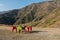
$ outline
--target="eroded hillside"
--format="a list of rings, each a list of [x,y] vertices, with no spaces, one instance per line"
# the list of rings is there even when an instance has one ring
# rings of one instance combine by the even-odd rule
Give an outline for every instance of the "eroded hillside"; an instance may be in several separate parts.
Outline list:
[[[60,23],[59,24],[60,18],[60,1],[58,0],[57,0],[57,4],[56,1],[47,1],[38,3],[34,3],[23,8],[15,10],[11,10],[4,13],[5,14],[0,14],[0,24],[16,24],[14,25],[25,24],[34,26],[43,27],[48,27],[49,26],[50,27],[59,25]]]

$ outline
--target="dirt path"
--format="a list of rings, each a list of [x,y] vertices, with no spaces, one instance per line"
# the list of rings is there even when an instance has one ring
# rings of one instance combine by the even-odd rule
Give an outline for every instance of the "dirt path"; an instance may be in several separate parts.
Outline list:
[[[60,29],[58,28],[39,28],[35,27],[33,28],[33,32],[31,33],[25,33],[27,32],[23,33],[18,34],[20,33],[14,33],[16,32],[12,33],[11,31],[11,27],[0,26],[0,40],[60,40]]]

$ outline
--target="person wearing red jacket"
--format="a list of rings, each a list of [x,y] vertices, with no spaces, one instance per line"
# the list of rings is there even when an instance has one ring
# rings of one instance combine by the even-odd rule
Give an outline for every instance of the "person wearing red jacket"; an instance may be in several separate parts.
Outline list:
[[[29,26],[28,29],[29,32],[32,32],[32,26]]]
[[[13,33],[15,29],[17,33],[17,27],[13,25],[12,27],[12,31]]]

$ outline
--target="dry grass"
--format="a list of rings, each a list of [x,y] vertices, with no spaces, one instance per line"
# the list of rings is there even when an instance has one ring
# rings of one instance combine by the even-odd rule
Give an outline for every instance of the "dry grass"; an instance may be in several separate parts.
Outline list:
[[[19,34],[20,33],[11,32],[11,27],[4,26],[0,26],[0,40],[60,40],[60,29],[58,28],[39,28],[35,27],[34,26],[33,31],[34,32],[30,33],[23,32]]]

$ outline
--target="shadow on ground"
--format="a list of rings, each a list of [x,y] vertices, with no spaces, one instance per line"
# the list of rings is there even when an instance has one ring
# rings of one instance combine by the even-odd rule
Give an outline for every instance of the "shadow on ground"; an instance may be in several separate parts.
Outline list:
[[[30,33],[35,33],[44,32],[48,32],[46,31],[33,31]]]
[[[22,32],[24,33],[28,34],[26,33],[30,34],[29,33],[31,34],[36,33],[44,32],[48,32],[46,31],[34,31],[30,32]]]
[[[48,32],[46,31],[33,31],[30,33],[35,33],[44,32]]]

